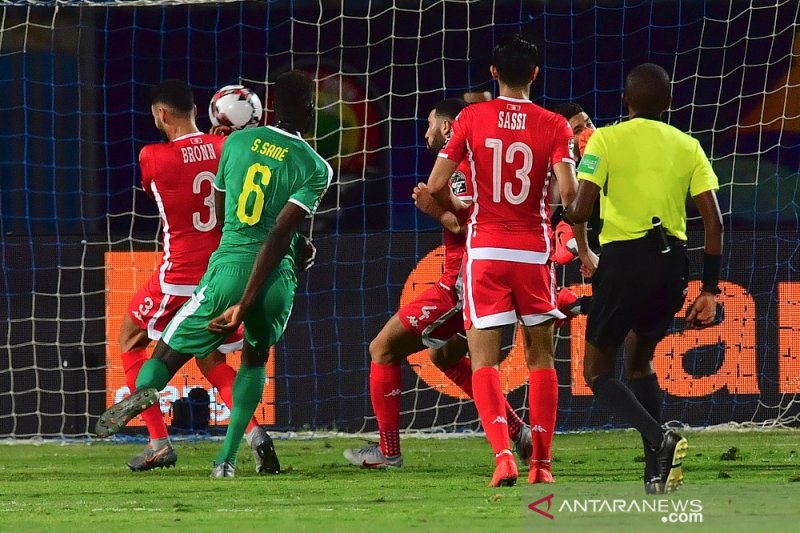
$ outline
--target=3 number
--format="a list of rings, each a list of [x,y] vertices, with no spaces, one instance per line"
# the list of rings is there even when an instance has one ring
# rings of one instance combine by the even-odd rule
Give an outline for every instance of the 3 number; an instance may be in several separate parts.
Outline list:
[[[196,175],[193,182],[193,194],[201,194],[204,181],[209,183],[209,194],[203,200],[204,205],[208,207],[207,221],[203,222],[199,211],[194,212],[192,216],[193,224],[198,231],[205,232],[209,231],[215,227],[217,223],[215,209],[213,184],[215,176],[212,172],[204,171]]]
[[[493,151],[492,161],[493,185],[493,199],[494,203],[500,203],[504,197],[510,204],[517,205],[523,203],[529,195],[531,183],[529,174],[533,164],[533,152],[527,144],[518,141],[511,143],[504,152],[502,140],[488,137],[485,141],[485,146]],[[513,163],[518,152],[522,154],[522,166],[515,171],[515,177],[520,181],[519,192],[515,193],[513,184],[509,182],[502,183],[502,169],[503,159],[507,163]]]
[[[268,166],[258,163],[254,163],[248,169],[245,178],[242,191],[238,198],[237,209],[237,217],[243,223],[251,226],[257,223],[261,218],[264,206],[265,198],[263,187],[267,186],[271,179],[271,171]],[[255,195],[251,202],[250,196]]]

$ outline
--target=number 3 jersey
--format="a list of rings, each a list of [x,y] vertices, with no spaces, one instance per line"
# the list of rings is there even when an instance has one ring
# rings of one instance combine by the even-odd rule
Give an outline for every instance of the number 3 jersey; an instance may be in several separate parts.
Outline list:
[[[159,275],[162,293],[189,297],[206,270],[210,256],[217,247],[221,236],[215,215],[213,184],[225,137],[198,132],[179,137],[170,142],[148,145],[141,150],[139,157],[143,188],[156,202],[162,222],[163,252]]]
[[[293,134],[272,126],[266,126],[235,132],[227,139],[214,186],[225,193],[225,221],[219,249],[212,260],[216,263],[232,262],[252,264],[266,237],[274,225],[279,214],[287,203],[293,203],[310,214],[314,213],[332,178],[332,167],[298,134]],[[293,260],[298,239],[294,239],[286,258]]]
[[[545,264],[550,256],[550,233],[548,196],[550,168],[561,161],[575,164],[571,154],[572,132],[566,119],[526,100],[500,97],[492,101],[473,104],[465,108],[454,121],[452,138],[438,155],[456,162],[468,157],[472,168],[473,207],[468,225],[467,248],[470,258]]]

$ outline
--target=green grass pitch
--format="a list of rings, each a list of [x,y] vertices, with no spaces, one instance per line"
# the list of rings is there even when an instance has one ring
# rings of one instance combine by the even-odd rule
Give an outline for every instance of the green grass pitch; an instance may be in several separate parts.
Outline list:
[[[528,469],[521,469],[520,483],[514,488],[486,488],[494,464],[487,441],[477,438],[402,440],[405,468],[386,471],[364,471],[348,466],[342,456],[342,448],[363,445],[363,440],[351,438],[275,441],[284,471],[280,476],[256,476],[248,447],[242,445],[236,479],[212,480],[207,477],[220,442],[176,442],[179,459],[176,468],[142,473],[129,473],[124,461],[142,449],[140,444],[3,445],[0,468],[0,531],[223,531],[227,533],[250,531],[317,531],[331,532],[451,531],[523,531],[521,493]],[[799,431],[688,431],[690,448],[686,463],[687,484],[781,483],[800,488],[800,432]],[[643,466],[638,435],[628,430],[556,435],[554,447],[554,472],[558,485],[585,482],[596,483],[600,492],[605,481],[640,480]]]

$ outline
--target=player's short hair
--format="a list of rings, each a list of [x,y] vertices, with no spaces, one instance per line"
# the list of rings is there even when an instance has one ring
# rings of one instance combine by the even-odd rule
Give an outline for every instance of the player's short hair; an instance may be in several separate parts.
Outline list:
[[[163,104],[175,112],[186,116],[190,115],[195,105],[193,94],[191,89],[185,81],[176,79],[169,79],[163,81],[151,89],[151,105]]]
[[[569,121],[573,117],[584,112],[584,109],[578,104],[574,102],[566,102],[562,103],[555,107],[554,112],[561,115]]]
[[[436,115],[448,118],[452,122],[458,115],[468,104],[462,98],[449,98],[441,101],[433,108]]]
[[[531,70],[537,65],[538,57],[538,51],[535,45],[520,34],[516,33],[505,36],[499,41],[493,50],[492,64],[496,69],[500,80],[512,87],[524,87],[531,81]]]
[[[310,76],[305,72],[298,70],[292,70],[282,74],[277,77],[273,91],[275,108],[278,120],[282,118],[300,118],[309,111],[309,106],[313,106],[314,83]]]
[[[638,111],[659,113],[664,110],[671,91],[671,80],[666,70],[660,66],[653,63],[644,63],[636,67],[626,76],[624,93],[629,105]]]

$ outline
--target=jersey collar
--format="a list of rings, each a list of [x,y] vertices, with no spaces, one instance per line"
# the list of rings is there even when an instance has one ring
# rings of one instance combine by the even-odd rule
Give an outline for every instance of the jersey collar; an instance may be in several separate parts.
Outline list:
[[[302,135],[298,132],[294,133],[291,133],[285,130],[269,125],[267,128],[284,135],[295,138],[302,139]]]
[[[200,131],[197,132],[191,133],[183,135],[172,140],[174,141],[171,142],[174,142],[188,138],[196,136],[201,135],[204,133]]]
[[[498,96],[497,99],[514,102],[523,103],[530,103],[531,101],[532,100],[526,99],[520,99],[503,96]]]

